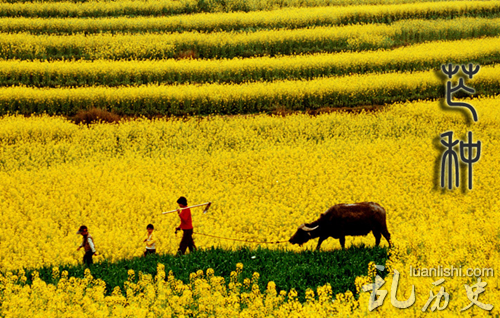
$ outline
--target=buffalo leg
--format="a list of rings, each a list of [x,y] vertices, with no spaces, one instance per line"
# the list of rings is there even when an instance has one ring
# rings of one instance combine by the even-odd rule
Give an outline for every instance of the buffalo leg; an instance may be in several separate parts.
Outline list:
[[[340,236],[339,239],[340,244],[343,251],[345,248],[345,236]]]
[[[327,237],[319,237],[318,243],[316,249],[317,250],[319,250],[322,243],[326,238]]]
[[[389,232],[387,230],[383,230],[385,231],[382,231],[382,234],[387,241],[389,245],[389,247],[391,247],[390,236]]]
[[[379,246],[381,238],[381,233],[378,231],[373,231],[373,234],[376,240],[375,244],[377,245],[375,246]]]

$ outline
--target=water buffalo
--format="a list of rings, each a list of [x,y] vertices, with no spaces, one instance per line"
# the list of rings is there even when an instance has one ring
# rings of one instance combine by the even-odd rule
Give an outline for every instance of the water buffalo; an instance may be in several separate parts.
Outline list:
[[[387,229],[386,220],[386,210],[378,204],[373,202],[364,202],[354,204],[338,204],[331,207],[325,212],[321,214],[319,219],[309,224],[302,224],[290,239],[289,243],[302,245],[311,239],[320,237],[316,248],[318,251],[323,241],[329,237],[338,238],[343,250],[345,247],[345,236],[353,236],[366,235],[372,231],[374,235],[378,247],[382,234],[391,247],[390,235]]]

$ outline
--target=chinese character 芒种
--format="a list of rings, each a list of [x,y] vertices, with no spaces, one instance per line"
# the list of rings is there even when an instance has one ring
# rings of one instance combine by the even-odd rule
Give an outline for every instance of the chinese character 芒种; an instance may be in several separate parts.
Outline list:
[[[446,149],[441,158],[441,173],[440,184],[443,189],[445,186],[445,175],[448,175],[448,189],[453,189],[453,179],[455,179],[455,186],[459,187],[459,171],[458,156],[456,152],[453,148],[459,143],[459,141],[453,141],[453,132],[449,131],[441,134],[441,142]],[[468,189],[472,190],[472,164],[479,160],[481,153],[481,141],[472,142],[472,132],[469,130],[467,144],[460,140],[460,160],[467,165],[468,171]],[[478,116],[476,111],[473,106],[468,103],[460,102],[454,102],[452,99],[454,93],[460,90],[463,90],[471,94],[476,91],[464,84],[464,79],[460,77],[458,86],[452,87],[451,79],[447,81],[446,92],[446,102],[449,107],[464,107],[470,110],[474,121],[478,122]],[[470,80],[480,71],[480,65],[474,66],[470,62],[468,65],[461,65],[462,71]],[[455,67],[451,64],[441,66],[442,72],[450,79],[459,72],[460,68],[457,64]],[[447,140],[442,139],[447,138]]]

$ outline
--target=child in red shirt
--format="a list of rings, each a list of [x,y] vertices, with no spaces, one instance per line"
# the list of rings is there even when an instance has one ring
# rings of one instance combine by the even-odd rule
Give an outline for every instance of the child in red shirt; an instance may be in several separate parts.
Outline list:
[[[187,207],[187,199],[184,197],[180,197],[177,201],[179,207],[183,210],[177,209],[178,214],[181,220],[181,224],[176,228],[176,232],[182,229],[183,231],[183,235],[178,251],[182,256],[185,252],[188,247],[191,253],[192,252],[197,249],[192,238],[193,230],[191,212],[189,208],[185,209],[182,209]]]

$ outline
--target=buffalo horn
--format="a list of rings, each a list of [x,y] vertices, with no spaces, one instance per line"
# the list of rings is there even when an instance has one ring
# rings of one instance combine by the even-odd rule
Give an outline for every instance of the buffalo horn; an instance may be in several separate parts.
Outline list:
[[[316,227],[312,228],[308,227],[304,224],[303,226],[302,224],[302,229],[305,231],[310,232],[308,231],[312,231],[318,228],[319,226],[318,224]]]

